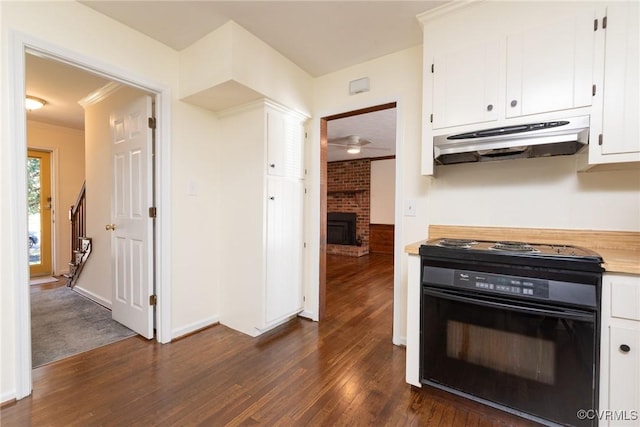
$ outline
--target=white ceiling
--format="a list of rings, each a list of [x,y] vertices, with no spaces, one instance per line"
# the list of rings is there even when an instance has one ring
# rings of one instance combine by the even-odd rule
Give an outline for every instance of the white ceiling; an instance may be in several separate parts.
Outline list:
[[[81,3],[134,29],[176,50],[181,50],[230,20],[234,21],[271,46],[313,76],[319,76],[400,50],[421,44],[422,38],[416,15],[446,2],[444,1],[256,1],[153,1],[99,1],[89,0]],[[80,129],[84,128],[83,110],[77,102],[109,82],[105,79],[87,72],[43,58],[27,55],[26,93],[47,100],[48,104],[44,109],[27,113],[29,119]],[[371,156],[377,151],[383,156],[394,154],[395,140],[395,108],[370,115],[355,116],[329,122],[330,138],[352,135],[357,135],[372,141],[360,156]],[[329,160],[339,160],[346,155],[331,151]],[[384,144],[387,150],[372,150]]]
[[[243,27],[315,77],[328,73],[422,43],[422,32],[415,15],[447,2],[439,1],[256,1],[113,1],[89,0],[81,3],[179,51],[231,20]]]

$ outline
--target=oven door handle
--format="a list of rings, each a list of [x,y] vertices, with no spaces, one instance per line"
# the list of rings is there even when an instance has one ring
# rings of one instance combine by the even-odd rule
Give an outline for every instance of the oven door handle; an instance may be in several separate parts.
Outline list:
[[[445,291],[435,290],[427,288],[423,288],[423,293],[435,297],[461,302],[493,308],[505,309],[511,311],[522,313],[544,315],[587,322],[595,323],[595,315],[592,313],[549,307],[550,308],[526,307],[520,306],[503,302],[498,302],[480,298],[472,298]]]

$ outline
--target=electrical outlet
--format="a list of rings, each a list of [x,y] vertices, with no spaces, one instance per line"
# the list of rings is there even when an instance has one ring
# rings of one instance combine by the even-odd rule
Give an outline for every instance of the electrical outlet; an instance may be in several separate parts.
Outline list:
[[[406,199],[405,202],[404,215],[407,216],[416,216],[416,205],[415,200],[411,199]]]

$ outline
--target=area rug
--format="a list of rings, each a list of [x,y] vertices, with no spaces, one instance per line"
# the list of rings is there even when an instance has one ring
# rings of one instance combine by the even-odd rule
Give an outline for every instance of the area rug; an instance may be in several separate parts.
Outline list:
[[[57,278],[49,276],[45,276],[47,277],[39,277],[31,279],[30,280],[30,285],[36,285],[50,283],[57,282],[58,280]]]
[[[80,295],[66,286],[62,286],[51,290],[31,292],[32,365],[35,367],[133,336],[136,333],[111,319],[111,311],[87,298]]]

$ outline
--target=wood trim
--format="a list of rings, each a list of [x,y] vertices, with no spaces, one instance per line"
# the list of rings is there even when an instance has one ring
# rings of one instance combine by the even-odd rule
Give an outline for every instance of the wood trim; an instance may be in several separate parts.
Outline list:
[[[327,158],[327,118],[320,118],[320,211],[319,252],[319,273],[318,320],[322,320],[325,316],[326,302],[326,278],[327,236],[327,191],[328,187],[327,180],[328,173]]]
[[[390,102],[390,103],[374,106],[333,115],[322,118],[322,119],[327,121],[349,117],[387,109],[396,108],[397,104],[396,102]]]
[[[394,244],[395,224],[370,224],[369,229],[369,250],[371,253],[394,254]]]
[[[387,155],[389,156],[369,157],[356,158],[352,159],[338,160],[330,162],[328,162],[332,164],[339,163],[353,162],[355,160],[361,160],[365,159],[370,161],[371,162],[383,160],[388,160],[392,159],[395,160],[397,156],[393,155]]]

